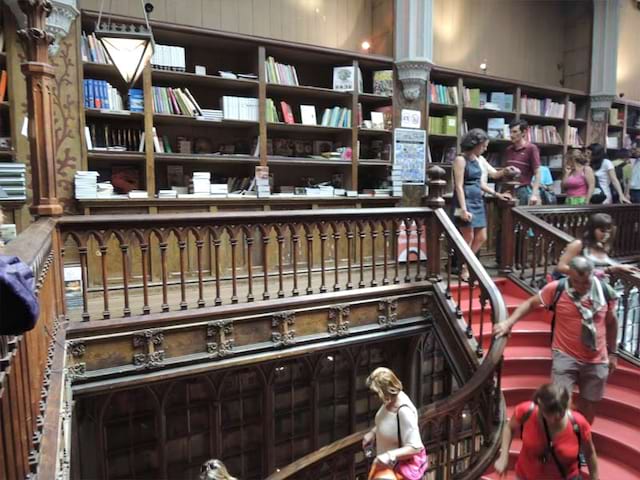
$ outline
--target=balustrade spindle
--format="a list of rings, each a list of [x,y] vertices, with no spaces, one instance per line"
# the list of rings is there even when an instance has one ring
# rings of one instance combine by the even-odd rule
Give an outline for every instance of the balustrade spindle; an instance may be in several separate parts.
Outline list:
[[[326,289],[325,266],[325,251],[326,241],[328,237],[326,231],[327,225],[323,222],[318,223],[318,228],[320,235],[320,251],[321,273],[321,278],[320,293],[326,293],[327,289]]]
[[[101,243],[99,247],[100,250],[101,262],[103,293],[103,304],[104,308],[103,313],[103,319],[110,319],[109,302],[108,275],[107,264],[107,257],[108,249],[106,244],[102,243],[104,239],[101,239]]]
[[[484,338],[484,327],[486,307],[488,301],[488,297],[481,287],[480,302],[480,321],[479,340],[478,338],[476,353],[479,358],[482,358],[483,354],[483,346],[482,346]]]
[[[238,303],[237,288],[237,266],[236,249],[238,241],[237,236],[238,232],[236,227],[228,229],[228,233],[230,238],[231,251],[232,269],[232,292],[231,303],[234,304]]]
[[[271,230],[270,226],[261,226],[260,230],[262,237],[262,246],[263,266],[262,264],[263,272],[263,280],[264,290],[262,296],[263,300],[268,300],[270,297],[268,282],[269,269],[268,258],[268,248],[270,241],[270,234]]]
[[[293,283],[292,296],[299,296],[298,283],[298,273],[297,269],[298,249],[299,244],[298,225],[293,224],[289,226],[291,233],[292,244],[293,278]]]
[[[148,263],[149,243],[143,240],[141,235],[140,242],[141,257],[142,269],[143,291],[143,314],[149,314],[150,312],[149,300],[148,273]]]
[[[347,221],[345,224],[347,239],[347,282],[346,289],[349,290],[353,288],[352,279],[352,255],[355,253],[353,245],[354,235],[351,224]]]
[[[625,350],[625,344],[627,328],[628,327],[627,323],[629,320],[629,298],[631,291],[631,285],[625,282],[623,293],[623,308],[622,331],[621,336],[619,344],[619,349]]]
[[[216,296],[214,302],[215,305],[218,306],[222,304],[221,294],[220,279],[220,254],[219,252],[221,244],[221,240],[220,236],[222,232],[219,232],[217,228],[213,228],[210,233],[212,237],[212,241],[214,246],[214,258],[215,280],[215,284]]]
[[[468,290],[469,294],[468,299],[468,321],[467,325],[466,334],[469,339],[473,338],[473,297],[475,278],[473,274],[469,268],[469,277]],[[479,338],[478,341],[482,341]]]
[[[388,226],[388,220],[386,219],[381,220],[383,231],[383,276],[382,285],[389,285],[388,272],[388,258],[389,242],[390,232]]]
[[[88,290],[89,286],[88,279],[88,268],[87,247],[85,246],[78,247],[81,267],[82,285],[83,304],[82,321],[89,321],[90,317],[88,310]]]
[[[199,236],[196,240],[197,267],[198,275],[198,308],[202,308],[205,306],[204,293],[203,271],[202,262],[202,250],[204,245],[204,241]]]
[[[457,295],[456,310],[456,314],[458,318],[462,318],[462,307],[461,303],[462,287],[463,282],[462,279],[462,273],[464,269],[465,263],[464,259],[460,257],[460,262],[458,274],[458,284]]]
[[[162,304],[161,306],[162,312],[169,312],[168,297],[168,279],[167,256],[167,252],[168,244],[163,238],[159,246],[160,247],[161,259],[162,286]]]
[[[179,251],[180,273],[180,283],[181,295],[180,310],[187,310],[188,306],[186,299],[186,292],[185,269],[185,253],[187,242],[182,236],[185,232],[180,232],[180,236],[177,237],[178,241]]]
[[[285,237],[284,236],[281,225],[276,225],[275,228],[277,237],[276,237],[278,249],[278,290],[277,294],[278,298],[283,298],[285,295],[283,281],[284,283],[283,274],[283,250]]]
[[[377,261],[376,248],[376,240],[378,235],[377,228],[377,223],[374,219],[369,222],[371,238],[372,262],[372,275],[371,286],[374,287],[378,285],[376,273],[376,265]]]
[[[124,243],[120,244],[122,266],[123,278],[123,290],[124,300],[123,317],[130,317],[131,313],[129,302],[129,282],[128,259],[128,245]]]
[[[364,241],[366,236],[365,227],[364,223],[358,221],[357,228],[358,226],[359,244],[360,249],[359,254],[359,279],[358,288],[365,288],[364,275]]]
[[[339,272],[339,242],[340,238],[339,223],[332,223],[331,226],[332,226],[334,243],[334,282],[333,291],[340,291]]]
[[[421,249],[422,227],[423,224],[421,220],[415,219],[416,230],[417,240],[417,268],[416,272],[415,281],[419,281],[422,279],[421,274]]]
[[[410,268],[410,242],[412,223],[411,219],[407,218],[404,221],[405,229],[406,243],[405,248],[406,254],[405,265],[406,271],[404,279],[406,283],[411,283]]]
[[[401,233],[401,221],[396,219],[393,220],[394,232],[394,239],[393,237],[394,245],[394,267],[395,267],[393,284],[396,284],[400,282],[399,275],[399,251],[400,245],[399,245]]]
[[[247,228],[244,231],[245,241],[247,249],[247,266],[248,284],[247,302],[253,302],[254,298],[253,291],[253,283],[252,254],[253,238],[252,231]]]
[[[313,227],[309,225],[305,225],[307,245],[307,283],[306,294],[313,294],[312,281],[313,257]]]
[[[532,271],[531,275],[530,286],[535,287],[536,285],[536,274],[538,263],[538,250],[541,245],[541,235],[536,235],[533,247],[532,257]]]

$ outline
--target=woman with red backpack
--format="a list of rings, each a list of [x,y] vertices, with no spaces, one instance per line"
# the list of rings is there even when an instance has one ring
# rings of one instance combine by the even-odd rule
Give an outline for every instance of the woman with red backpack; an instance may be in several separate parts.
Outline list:
[[[506,478],[509,460],[509,449],[514,435],[520,432],[522,440],[522,447],[515,466],[517,480],[579,480],[583,478],[580,469],[579,453],[584,453],[589,470],[591,480],[599,480],[597,455],[592,441],[591,428],[587,421],[579,412],[571,411],[568,407],[570,395],[566,388],[553,384],[543,384],[535,393],[532,400],[518,404],[509,422],[503,429],[501,451],[493,467],[501,478]]]

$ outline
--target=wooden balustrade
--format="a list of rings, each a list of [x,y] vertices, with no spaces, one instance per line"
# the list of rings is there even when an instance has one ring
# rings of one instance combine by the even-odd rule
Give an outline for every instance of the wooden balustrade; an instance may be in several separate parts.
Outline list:
[[[454,327],[451,333],[458,336],[463,346],[471,336],[477,338],[475,350],[462,370],[468,376],[461,379],[462,387],[447,399],[430,404],[419,411],[420,430],[431,459],[429,471],[434,478],[471,479],[479,478],[497,451],[501,429],[497,427],[505,414],[500,389],[500,366],[506,338],[494,341],[489,333],[488,351],[482,352],[482,338],[485,319],[489,326],[506,319],[506,309],[497,288],[442,209],[436,209],[429,225],[437,225],[437,230],[428,232],[429,237],[441,239],[444,250],[449,254],[444,279],[434,284],[434,291],[450,320],[447,324]],[[361,451],[361,443],[366,429],[341,439],[310,454],[273,473],[268,479],[273,480],[317,478],[346,479],[356,478],[356,474],[365,474],[368,464]],[[458,258],[460,266],[466,265],[470,275],[470,282],[452,294],[455,281],[451,260],[454,256]],[[477,326],[473,323],[473,289],[478,289],[482,300]],[[468,326],[463,322],[463,311],[470,320]],[[430,273],[436,277],[440,275],[438,271]],[[481,364],[475,354],[482,358]]]
[[[40,315],[35,328],[22,336],[0,336],[0,478],[9,480],[23,479],[30,474],[36,474],[43,478],[55,478],[59,468],[58,441],[61,425],[61,394],[63,383],[64,333],[58,322],[61,294],[58,259],[55,252],[58,247],[54,221],[42,219],[30,226],[6,247],[5,254],[18,256],[33,269],[36,280],[36,289],[40,305]]]
[[[640,274],[618,273],[612,276],[612,282],[616,285],[616,289],[620,295],[617,313],[619,325],[618,346],[619,352],[636,364],[640,364]]]
[[[118,318],[160,311],[164,312],[322,293],[420,281],[428,277],[425,261],[426,226],[431,210],[426,208],[407,209],[368,209],[274,212],[247,212],[210,214],[65,217],[58,222],[64,247],[63,252],[65,265],[79,265],[82,280],[82,310],[77,312],[69,309],[69,318],[87,320]],[[418,245],[422,245],[422,254],[418,255]]]

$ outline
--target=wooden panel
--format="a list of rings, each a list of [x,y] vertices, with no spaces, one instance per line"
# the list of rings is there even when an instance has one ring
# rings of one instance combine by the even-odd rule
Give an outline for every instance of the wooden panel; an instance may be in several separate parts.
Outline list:
[[[638,72],[640,72],[640,56],[638,56],[637,47],[640,43],[640,13],[636,7],[636,3],[631,1],[623,1],[620,13],[620,27],[618,45],[618,54],[617,69],[618,85],[617,92],[621,92],[625,93],[625,99],[630,99],[640,101],[640,82],[638,82]]]
[[[489,67],[488,74],[552,85],[560,85],[561,74],[556,65],[562,62],[564,39],[562,1],[549,1],[545,2],[531,1],[488,0],[481,2],[471,2],[463,0],[434,0],[434,60],[438,64],[475,72],[479,72],[479,64],[486,58]]]

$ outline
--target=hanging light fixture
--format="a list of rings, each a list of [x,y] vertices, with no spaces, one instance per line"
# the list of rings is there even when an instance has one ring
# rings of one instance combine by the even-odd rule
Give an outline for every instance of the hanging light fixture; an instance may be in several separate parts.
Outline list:
[[[140,1],[146,25],[139,25],[119,23],[112,23],[110,17],[107,23],[102,23],[104,0],[102,0],[101,8],[96,26],[95,35],[104,48],[113,64],[119,72],[127,86],[130,87],[134,84],[153,55],[155,45],[146,10],[142,0]]]

